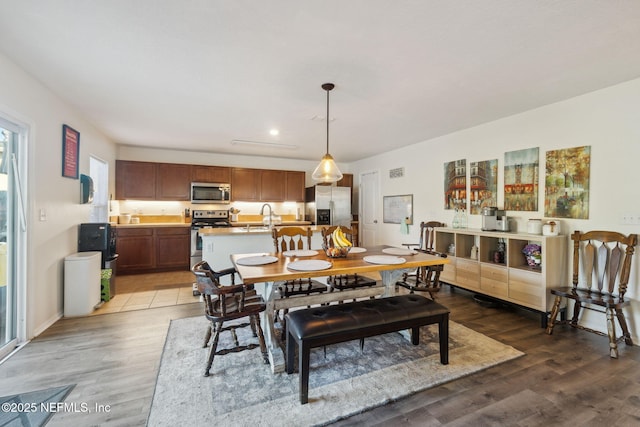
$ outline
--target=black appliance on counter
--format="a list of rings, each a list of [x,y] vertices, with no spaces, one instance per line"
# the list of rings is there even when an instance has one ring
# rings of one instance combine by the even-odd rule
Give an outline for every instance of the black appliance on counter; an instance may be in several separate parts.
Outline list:
[[[79,225],[78,234],[78,252],[96,251],[101,252],[101,269],[112,269],[109,292],[111,297],[115,294],[116,261],[118,257],[116,250],[116,230],[108,223],[83,223]]]

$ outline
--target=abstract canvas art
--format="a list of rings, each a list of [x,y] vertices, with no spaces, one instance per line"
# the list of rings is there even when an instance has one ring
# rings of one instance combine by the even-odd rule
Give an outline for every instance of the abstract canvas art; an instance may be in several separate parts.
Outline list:
[[[480,214],[483,207],[493,207],[497,206],[497,187],[498,161],[496,159],[487,161],[471,162],[470,167],[470,214]]]
[[[505,153],[504,178],[504,190],[505,198],[504,209],[512,211],[538,211],[539,165],[539,148],[532,148]]]
[[[545,187],[545,216],[566,218],[589,219],[589,194],[590,172],[590,146],[583,146],[546,152]]]

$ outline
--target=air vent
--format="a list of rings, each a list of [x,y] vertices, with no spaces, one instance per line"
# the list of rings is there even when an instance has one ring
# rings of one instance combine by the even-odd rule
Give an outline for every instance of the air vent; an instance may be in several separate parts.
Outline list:
[[[394,178],[399,178],[404,176],[404,167],[400,167],[398,168],[397,168],[389,170],[389,178],[393,179]]]
[[[273,148],[280,149],[298,149],[297,145],[288,144],[280,143],[267,142],[246,140],[237,140],[235,139],[231,141],[231,145],[245,145],[264,148],[269,148],[269,149]]]

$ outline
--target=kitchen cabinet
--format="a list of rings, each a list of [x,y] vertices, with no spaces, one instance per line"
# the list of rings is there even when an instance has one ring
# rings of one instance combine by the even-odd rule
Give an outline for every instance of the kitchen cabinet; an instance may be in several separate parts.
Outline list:
[[[118,259],[118,274],[146,273],[159,271],[182,270],[188,270],[190,259],[190,227],[164,227],[145,226],[141,227],[116,227],[116,231]]]
[[[553,301],[548,288],[563,286],[567,279],[568,236],[547,236],[519,233],[493,232],[469,229],[436,228],[435,249],[440,252],[447,253],[450,263],[446,264],[440,277],[441,281],[475,292],[524,307],[541,313],[541,324],[545,326],[548,313],[552,306]],[[541,262],[537,268],[529,266],[522,251],[524,247],[531,243],[535,243],[541,246]],[[496,257],[496,252],[500,246],[504,249],[504,255]],[[472,251],[476,254],[476,258],[471,257]]]
[[[285,201],[286,181],[286,171],[280,170],[260,170],[260,201],[269,202],[281,202]]]
[[[303,202],[305,201],[305,172],[295,171],[286,171],[286,185],[284,201]]]
[[[156,200],[165,200],[186,201],[190,200],[191,165],[185,164],[178,164],[158,163],[156,171]]]
[[[260,170],[260,201],[267,202],[283,202],[287,201],[300,202],[304,202],[305,176],[305,172],[277,170]]]
[[[337,186],[349,187],[352,188],[353,186],[353,174],[343,174],[343,178],[336,183]]]
[[[116,200],[165,200],[186,201],[190,199],[191,165],[116,160]]]
[[[116,227],[116,239],[117,251],[119,255],[117,263],[119,274],[127,274],[131,272],[150,271],[155,267],[155,257],[153,228],[148,227],[140,228],[128,228]]]
[[[191,181],[195,182],[216,183],[231,183],[231,168],[227,167],[198,165],[193,165],[191,173]]]
[[[305,172],[297,171],[274,170],[198,165],[147,162],[116,160],[116,200],[157,200],[190,201],[190,182],[231,183],[231,201],[264,202],[282,202],[287,201],[304,202],[305,178]]]
[[[232,201],[260,201],[260,184],[261,174],[259,169],[237,168],[232,168],[231,173],[231,197]]]
[[[157,164],[149,162],[126,161],[116,160],[116,199],[121,200],[129,199],[138,200],[155,200],[156,194],[156,172]]]
[[[173,268],[180,269],[184,268],[188,269],[190,261],[190,227],[164,227],[155,229],[155,240],[156,268],[161,269],[168,269]]]

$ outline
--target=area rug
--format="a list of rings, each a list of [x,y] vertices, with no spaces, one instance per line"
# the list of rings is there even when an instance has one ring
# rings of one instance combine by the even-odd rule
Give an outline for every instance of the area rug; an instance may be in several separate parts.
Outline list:
[[[479,371],[523,355],[523,353],[454,322],[450,321],[449,365],[440,365],[437,325],[421,328],[420,346],[414,346],[400,334],[394,333],[366,339],[363,353],[357,340],[326,347],[326,357],[322,348],[312,350],[310,365],[309,404],[299,404],[298,374],[272,374],[269,365],[263,364],[259,349],[215,357],[210,377],[203,377],[208,350],[202,346],[207,324],[203,316],[172,321],[168,332],[147,425],[154,427],[182,425],[197,426],[213,425],[234,426],[306,426],[325,425],[426,389]],[[258,342],[251,334],[250,328],[238,329],[238,337],[241,343]],[[231,335],[227,332],[221,335],[219,349],[231,345]]]
[[[23,427],[37,427],[44,426],[53,414],[58,411],[56,404],[63,401],[76,384],[64,386],[7,396],[0,397],[0,404],[3,408],[0,411],[0,426]]]

